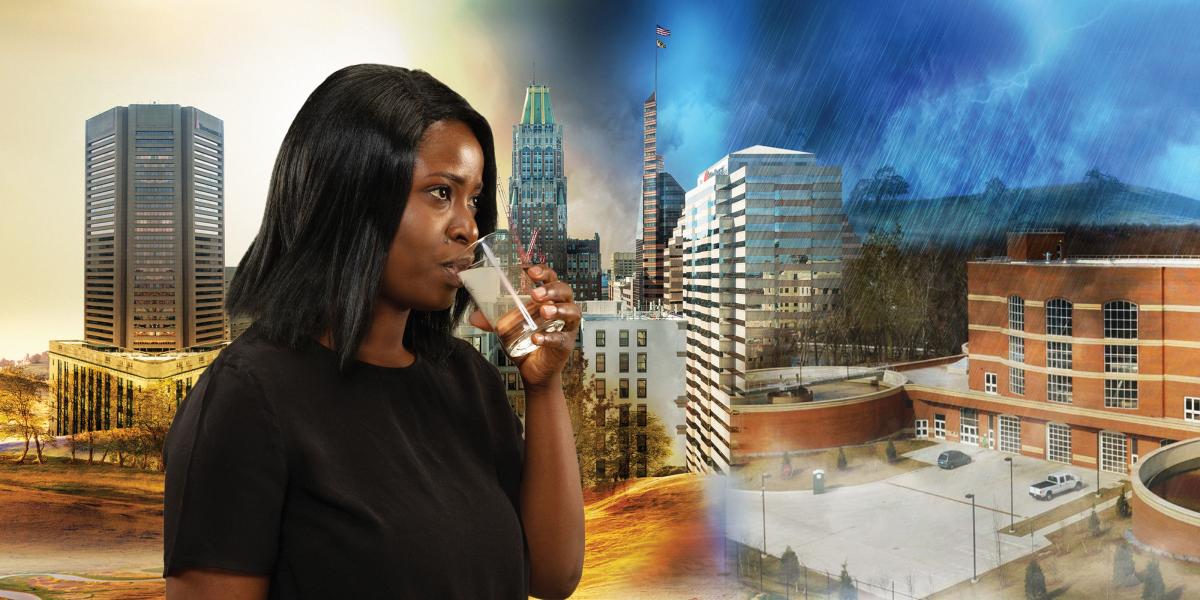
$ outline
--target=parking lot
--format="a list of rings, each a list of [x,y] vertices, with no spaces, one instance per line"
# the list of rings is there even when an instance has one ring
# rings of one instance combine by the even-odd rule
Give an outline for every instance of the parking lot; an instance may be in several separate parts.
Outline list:
[[[778,557],[790,545],[805,566],[837,575],[845,561],[852,577],[879,587],[875,595],[889,598],[893,583],[897,598],[925,596],[972,577],[972,505],[966,494],[975,494],[975,558],[979,574],[1047,545],[1044,536],[1011,536],[997,531],[1006,530],[1011,520],[1018,522],[1096,492],[1096,471],[1023,456],[1014,456],[1012,496],[1015,515],[1010,519],[1010,474],[1006,454],[958,443],[942,443],[904,455],[931,466],[865,485],[838,487],[836,471],[827,474],[827,493],[815,495],[807,491],[765,493],[767,551]],[[748,545],[761,548],[763,541],[763,494],[755,491],[728,490],[728,535]],[[1027,492],[1028,486],[1060,470],[1073,473],[1084,482],[1083,490],[1068,492],[1049,501],[1034,500]],[[936,467],[937,456],[946,449],[960,450],[972,457],[971,463],[951,471]],[[1101,487],[1117,485],[1121,478],[1113,474],[1101,473]]]

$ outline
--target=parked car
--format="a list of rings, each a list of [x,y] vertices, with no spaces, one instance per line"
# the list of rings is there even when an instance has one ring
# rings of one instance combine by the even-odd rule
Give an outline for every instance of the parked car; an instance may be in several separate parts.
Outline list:
[[[1034,484],[1030,486],[1029,491],[1030,495],[1036,499],[1049,500],[1061,493],[1082,488],[1083,483],[1075,475],[1064,472],[1057,472],[1047,476],[1046,480]]]
[[[970,463],[971,459],[969,455],[957,450],[949,450],[941,453],[938,457],[937,463],[940,468],[945,469],[953,469]]]

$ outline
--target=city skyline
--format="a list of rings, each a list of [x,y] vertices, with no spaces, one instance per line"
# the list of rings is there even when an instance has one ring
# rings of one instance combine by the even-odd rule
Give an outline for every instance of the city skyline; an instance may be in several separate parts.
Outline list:
[[[0,357],[14,358],[43,350],[46,339],[80,338],[83,215],[75,209],[83,187],[80,122],[109,106],[156,102],[198,106],[222,116],[229,132],[226,264],[235,264],[257,231],[277,146],[300,103],[325,76],[348,63],[377,62],[424,68],[464,95],[501,132],[520,111],[521,91],[534,77],[559,89],[554,112],[573,132],[564,143],[572,203],[572,238],[600,234],[604,261],[615,251],[629,251],[640,227],[639,187],[641,103],[654,88],[654,24],[671,28],[668,48],[658,51],[659,145],[668,169],[686,183],[715,158],[753,144],[804,149],[844,168],[846,187],[888,162],[913,183],[913,196],[957,193],[998,175],[1011,187],[1078,180],[1093,165],[1131,183],[1200,196],[1200,149],[1195,123],[1195,81],[1166,75],[1190,64],[1196,42],[1179,24],[1195,21],[1195,4],[957,4],[937,1],[911,7],[768,3],[751,5],[667,2],[655,6],[616,7],[579,3],[503,2],[485,5],[465,1],[433,8],[379,1],[348,11],[307,3],[248,8],[224,1],[190,12],[186,43],[178,43],[178,6],[119,5],[89,11],[63,3],[7,4],[0,10],[0,49],[13,59],[0,66],[13,85],[0,103],[12,117],[0,125],[0,200],[8,211],[0,224],[0,251],[5,257],[0,305],[6,337],[0,341]],[[453,22],[457,42],[448,46],[437,30],[408,23]],[[497,136],[497,157],[512,152],[505,135]],[[500,177],[510,176],[508,162],[500,159]],[[130,37],[128,23],[137,23],[141,34]],[[1101,65],[1088,62],[1100,53],[1108,57]]]

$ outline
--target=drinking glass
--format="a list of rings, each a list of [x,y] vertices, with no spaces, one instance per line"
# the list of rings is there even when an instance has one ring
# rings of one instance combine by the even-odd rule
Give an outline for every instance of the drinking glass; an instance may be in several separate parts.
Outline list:
[[[535,265],[521,262],[511,249],[512,243],[505,236],[492,233],[476,241],[474,245],[476,262],[458,274],[474,303],[497,334],[506,353],[513,359],[532,353],[537,347],[531,339],[535,333],[561,331],[566,324],[562,319],[547,319],[541,315],[540,307],[548,302],[534,302],[530,293],[536,286],[525,270]]]

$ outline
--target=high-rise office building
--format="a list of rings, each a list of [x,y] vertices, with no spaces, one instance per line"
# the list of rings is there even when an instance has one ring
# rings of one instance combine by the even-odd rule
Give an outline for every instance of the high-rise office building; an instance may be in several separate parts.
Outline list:
[[[656,95],[652,93],[643,106],[643,140],[642,207],[642,244],[639,254],[642,276],[642,284],[638,290],[639,308],[648,308],[653,304],[662,304],[664,296],[664,283],[665,267],[663,263],[662,251],[671,235],[684,204],[684,191],[675,178],[664,170],[663,159],[657,152],[657,108]]]
[[[747,371],[782,365],[771,364],[779,355],[771,350],[789,330],[830,309],[840,291],[843,256],[854,251],[847,247],[849,225],[841,203],[841,169],[837,166],[819,166],[811,153],[755,145],[726,156],[698,176],[697,186],[688,192],[683,217],[683,309],[688,321],[687,402],[687,458],[690,471],[727,472],[731,463],[730,427],[732,407],[748,389]]]
[[[566,272],[567,184],[563,166],[563,128],[554,120],[549,86],[532,84],[527,87],[521,122],[513,127],[512,174],[509,181],[509,229],[520,236],[523,243],[528,244],[533,231],[537,229],[536,247],[553,269],[561,274]]]
[[[598,232],[592,239],[579,239],[567,238],[567,268],[564,279],[572,285],[575,301],[594,300],[601,300],[603,289],[601,282],[600,240]]]
[[[628,277],[632,277],[639,265],[636,252],[612,252],[612,259],[611,270],[613,279],[622,279]]]
[[[222,121],[196,108],[157,104],[114,107],[87,120],[85,139],[85,341],[135,351],[162,352],[220,343],[225,338],[224,293],[224,149]]]

